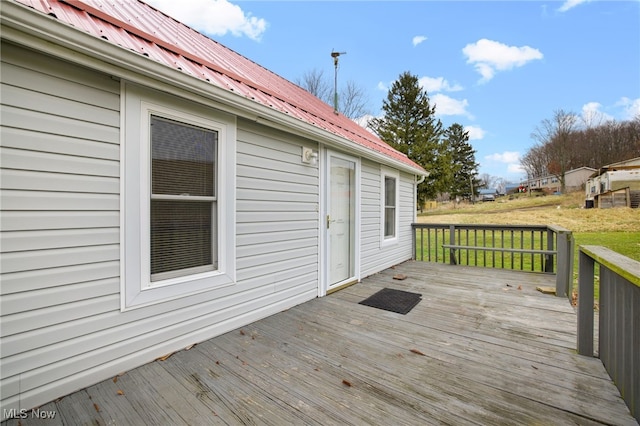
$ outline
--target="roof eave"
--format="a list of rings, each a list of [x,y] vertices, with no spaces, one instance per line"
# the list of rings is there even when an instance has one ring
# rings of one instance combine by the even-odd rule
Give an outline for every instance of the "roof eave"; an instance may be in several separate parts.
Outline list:
[[[427,176],[428,172],[362,146],[348,139],[230,91],[154,61],[139,53],[128,50],[84,32],[53,17],[36,12],[27,6],[14,2],[4,2],[0,10],[2,21],[2,38],[31,48],[49,53],[61,58],[111,75],[135,83],[150,85],[182,97],[203,98],[214,100],[228,108],[230,112],[239,116],[276,129],[292,132],[334,148],[338,148],[398,169],[417,176]]]

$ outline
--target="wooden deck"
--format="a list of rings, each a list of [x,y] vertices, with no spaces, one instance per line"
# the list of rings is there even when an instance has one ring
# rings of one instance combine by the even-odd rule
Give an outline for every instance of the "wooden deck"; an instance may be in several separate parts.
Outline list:
[[[542,294],[534,289],[538,285],[554,286],[553,277],[527,273],[415,262],[406,262],[329,296],[312,301],[182,351],[163,361],[156,361],[43,406],[40,410],[57,412],[55,418],[46,424],[189,425],[229,424],[380,425],[446,424],[517,425],[608,424],[637,425],[598,359],[576,355],[576,314],[566,299]],[[357,304],[385,286],[423,294],[422,301],[406,316]],[[19,421],[23,425],[41,423],[30,417]],[[398,272],[409,276],[403,281],[392,280]]]

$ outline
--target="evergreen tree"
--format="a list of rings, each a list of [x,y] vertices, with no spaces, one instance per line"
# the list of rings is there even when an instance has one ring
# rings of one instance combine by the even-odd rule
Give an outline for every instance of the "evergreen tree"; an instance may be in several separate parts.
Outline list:
[[[444,140],[444,144],[447,148],[448,156],[450,160],[448,164],[451,171],[451,180],[448,186],[448,191],[451,198],[458,197],[470,199],[474,198],[481,183],[477,176],[479,164],[475,162],[475,151],[468,142],[469,136],[460,124],[454,123],[445,131]]]
[[[384,113],[384,117],[371,119],[368,126],[384,141],[396,149],[404,153],[415,162],[431,173],[423,183],[418,186],[418,202],[420,206],[425,200],[435,198],[438,192],[443,170],[443,164],[438,164],[438,158],[441,151],[441,138],[443,134],[443,129],[441,121],[435,117],[435,105],[431,107],[427,92],[420,87],[418,78],[405,71],[393,84],[382,107]]]

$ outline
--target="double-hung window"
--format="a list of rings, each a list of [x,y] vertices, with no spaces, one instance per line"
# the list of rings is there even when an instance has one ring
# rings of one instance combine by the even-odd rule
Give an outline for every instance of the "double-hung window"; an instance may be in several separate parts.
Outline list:
[[[150,119],[151,161],[150,227],[150,277],[152,282],[202,272],[217,270],[216,173],[216,155],[218,140],[218,131],[181,122],[151,114]]]
[[[381,212],[382,221],[381,232],[381,241],[382,245],[396,243],[398,239],[399,215],[399,173],[391,170],[383,169],[381,175],[381,203],[382,207]]]
[[[235,184],[235,117],[204,105],[133,86],[123,84],[124,101],[123,144],[121,151],[122,175],[121,267],[122,309],[148,305],[211,290],[235,283]]]

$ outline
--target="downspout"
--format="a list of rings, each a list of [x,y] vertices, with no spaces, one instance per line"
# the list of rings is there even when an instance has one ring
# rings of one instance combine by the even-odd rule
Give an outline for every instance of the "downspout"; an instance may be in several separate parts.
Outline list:
[[[429,172],[426,172],[426,174],[423,174],[419,179],[415,181],[414,194],[414,201],[416,204],[414,210],[414,217],[413,219],[414,223],[417,222],[417,212],[418,208],[417,203],[417,188],[419,184],[423,183],[425,179],[429,176]]]

